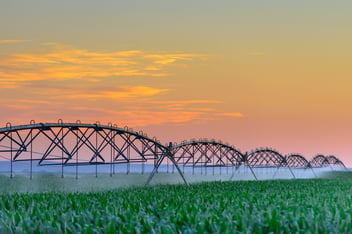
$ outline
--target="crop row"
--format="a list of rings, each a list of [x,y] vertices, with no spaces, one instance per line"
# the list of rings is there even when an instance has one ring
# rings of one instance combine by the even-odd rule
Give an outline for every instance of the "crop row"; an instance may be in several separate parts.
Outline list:
[[[53,233],[117,233],[151,233],[234,233],[238,232],[251,233],[266,233],[270,232],[290,233],[294,232],[335,233],[348,232],[352,230],[352,179],[315,179],[311,180],[244,181],[236,182],[216,182],[197,184],[188,186],[180,185],[170,185],[124,189],[112,191],[91,193],[49,193],[27,194],[6,194],[0,195],[0,233],[20,233],[24,232]]]

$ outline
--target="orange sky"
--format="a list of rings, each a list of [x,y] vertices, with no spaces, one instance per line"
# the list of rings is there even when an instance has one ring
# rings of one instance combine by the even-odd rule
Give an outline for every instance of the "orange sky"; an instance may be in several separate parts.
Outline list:
[[[69,123],[78,119],[84,122],[115,123],[122,127],[126,125],[158,137],[164,142],[207,137],[226,141],[246,152],[257,147],[271,147],[285,154],[296,152],[310,158],[318,153],[335,155],[351,166],[352,162],[350,142],[352,129],[352,111],[349,107],[352,99],[352,30],[350,26],[352,2],[348,1],[333,2],[324,0],[296,1],[155,1],[147,1],[137,4],[132,1],[66,1],[54,2],[34,0],[30,3],[16,0],[0,3],[0,106],[1,110],[0,123],[26,124],[33,119],[37,122],[55,122],[60,118]]]

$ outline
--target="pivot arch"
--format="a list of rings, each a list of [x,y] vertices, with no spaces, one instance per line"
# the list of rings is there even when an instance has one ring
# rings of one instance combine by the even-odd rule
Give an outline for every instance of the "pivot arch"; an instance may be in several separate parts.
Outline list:
[[[297,177],[300,173],[299,171],[303,169],[304,173],[306,173],[308,168],[309,169],[310,169],[314,177],[316,178],[318,177],[310,163],[305,157],[299,154],[289,154],[291,155],[287,155],[286,158],[287,166],[291,168],[293,171],[298,172],[298,173]]]
[[[91,157],[86,159],[90,163],[94,163],[94,159],[99,159],[103,163],[109,162],[104,154],[103,156],[103,151],[109,146],[115,150],[114,154],[113,161],[118,162],[123,162],[144,161],[150,159],[154,159],[162,154],[166,149],[156,138],[152,139],[142,132],[135,132],[128,127],[120,128],[115,125],[87,124],[78,122],[76,123],[43,123],[14,126],[9,126],[0,129],[0,144],[5,144],[0,152],[12,151],[14,154],[13,160],[26,160],[29,158],[21,157],[23,152],[27,152],[31,145],[40,140],[40,143],[45,150],[44,155],[39,159],[40,164],[45,164],[45,161],[55,161],[57,157],[64,160],[64,164],[68,164],[77,151],[84,149],[90,153]],[[64,155],[53,155],[52,153],[59,149]],[[12,144],[12,150],[6,150],[6,143]],[[75,144],[71,144],[65,140],[76,140]],[[128,150],[131,155],[131,149],[133,149],[134,157],[128,154]],[[136,159],[140,156],[140,160]]]
[[[327,167],[329,166],[329,162],[326,156],[319,154],[317,155],[311,159],[310,164],[313,168],[320,168]]]
[[[332,155],[328,156],[327,155],[327,159],[330,165],[335,165],[339,164],[343,166],[344,168],[345,166],[341,160],[340,160],[336,157]]]
[[[204,167],[239,167],[244,161],[244,155],[238,150],[231,146],[220,141],[211,140],[203,139],[198,140],[184,141],[179,144],[175,144],[171,145],[170,149],[178,165],[197,167],[197,166]]]
[[[31,169],[33,161],[37,161],[39,165],[62,165],[62,177],[63,175],[63,166],[76,166],[106,164],[124,164],[137,163],[142,164],[151,162],[155,166],[166,157],[170,158],[171,162],[175,164],[174,160],[168,153],[168,148],[162,144],[155,138],[150,138],[142,132],[136,132],[132,129],[127,127],[121,128],[111,124],[101,125],[100,123],[92,124],[81,123],[79,120],[75,123],[63,123],[60,119],[58,123],[34,123],[34,121],[27,125],[12,126],[9,124],[4,128],[0,128],[0,153],[10,160],[11,164],[11,177],[12,175],[12,163],[18,161],[31,161]],[[146,182],[149,183],[152,177]],[[109,173],[112,174],[112,169]]]
[[[286,156],[286,160],[287,166],[291,167],[292,168],[304,168],[302,169],[310,168],[310,164],[308,160],[303,156],[299,154],[291,154]]]
[[[344,169],[347,169],[343,162],[336,157],[332,155],[326,157],[327,159],[327,160],[332,167],[340,167]]]
[[[285,157],[278,152],[272,149],[265,148],[261,148],[253,151],[247,154],[246,155],[246,160],[245,160],[248,166],[255,167],[281,167],[287,165]]]
[[[274,173],[273,178],[277,175],[276,174],[281,167],[287,167],[289,170],[292,177],[292,178],[296,178],[296,177],[290,167],[287,163],[286,158],[278,152],[272,149],[268,148],[259,148],[245,155],[245,161],[247,165],[250,169],[256,180],[257,180],[257,176],[254,171],[253,168],[277,168],[276,172]]]

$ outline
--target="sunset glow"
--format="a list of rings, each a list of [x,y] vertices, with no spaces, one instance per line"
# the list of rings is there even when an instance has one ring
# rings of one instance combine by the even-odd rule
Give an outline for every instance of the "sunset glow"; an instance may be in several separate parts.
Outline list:
[[[259,1],[144,1],[137,3],[130,1],[22,1],[14,0],[0,2],[0,124],[27,124],[31,120],[38,122],[57,122],[59,118],[66,122],[80,121],[90,123],[98,121],[103,124],[110,122],[122,127],[129,126],[156,136],[163,142],[187,140],[193,138],[214,138],[228,142],[245,152],[258,147],[272,147],[284,154],[299,153],[310,159],[318,153],[337,156],[348,166],[352,166],[352,108],[352,54],[351,1]]]

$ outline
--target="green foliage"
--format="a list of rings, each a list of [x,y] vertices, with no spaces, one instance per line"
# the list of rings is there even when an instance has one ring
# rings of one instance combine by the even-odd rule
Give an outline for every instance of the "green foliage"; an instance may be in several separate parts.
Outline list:
[[[20,233],[24,232],[35,233],[254,233],[337,233],[350,232],[352,228],[352,180],[348,178],[342,179],[297,180],[255,181],[225,182],[217,182],[194,184],[188,187],[183,185],[171,185],[122,189],[113,191],[89,193],[61,193],[55,192],[32,194],[6,194],[0,195],[0,233]]]

